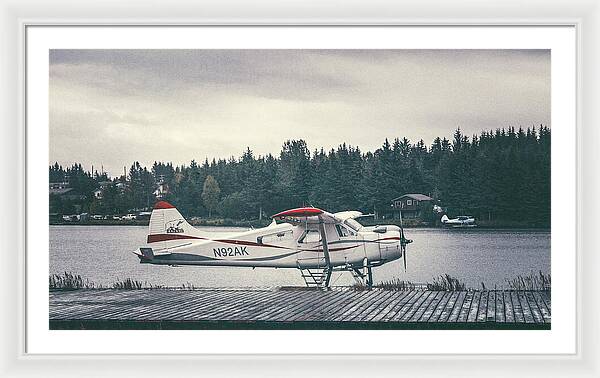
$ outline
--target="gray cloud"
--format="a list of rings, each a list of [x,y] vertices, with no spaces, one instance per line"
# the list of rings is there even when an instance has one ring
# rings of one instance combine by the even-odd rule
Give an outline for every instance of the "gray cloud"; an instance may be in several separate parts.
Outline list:
[[[179,164],[206,158],[237,156],[248,146],[258,154],[277,153],[283,141],[289,138],[305,138],[311,148],[331,148],[345,141],[369,151],[380,146],[384,138],[407,137],[412,140],[424,139],[428,145],[435,136],[449,136],[459,126],[468,134],[501,127],[550,124],[550,52],[546,50],[52,50],[50,54],[50,159],[66,165],[77,162],[98,167],[101,163],[114,175],[135,160],[148,164],[155,160],[167,160]]]

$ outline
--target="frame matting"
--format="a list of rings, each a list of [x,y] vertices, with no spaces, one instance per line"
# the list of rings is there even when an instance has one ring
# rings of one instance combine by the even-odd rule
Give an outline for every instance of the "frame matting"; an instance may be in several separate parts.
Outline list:
[[[594,162],[598,157],[599,130],[593,127],[599,119],[596,103],[600,95],[599,76],[593,71],[600,61],[598,54],[600,10],[596,1],[573,2],[562,0],[536,5],[524,5],[517,1],[471,3],[460,1],[450,3],[439,0],[401,4],[384,1],[347,3],[342,7],[333,1],[323,2],[281,3],[265,0],[248,5],[240,0],[210,3],[175,1],[160,7],[143,0],[127,2],[127,8],[112,2],[91,1],[75,5],[65,1],[32,1],[0,3],[1,26],[3,38],[0,63],[2,83],[0,98],[3,135],[0,152],[5,181],[0,188],[6,213],[0,220],[1,243],[5,258],[0,270],[3,305],[0,314],[1,339],[0,344],[0,373],[9,376],[40,375],[82,376],[95,375],[134,376],[206,375],[307,375],[333,367],[331,374],[349,376],[373,373],[379,376],[396,375],[401,371],[413,375],[508,376],[532,375],[561,376],[600,376],[600,367],[595,357],[599,354],[598,300],[594,289],[598,287],[598,258],[594,252],[594,234],[600,207],[597,198],[599,183],[594,171]],[[462,355],[452,356],[428,355],[410,356],[344,355],[308,356],[213,356],[32,356],[24,353],[24,326],[23,285],[25,220],[24,151],[23,50],[24,26],[30,24],[235,24],[404,25],[575,25],[578,33],[578,63],[577,182],[578,324],[578,347],[576,356],[484,356]]]

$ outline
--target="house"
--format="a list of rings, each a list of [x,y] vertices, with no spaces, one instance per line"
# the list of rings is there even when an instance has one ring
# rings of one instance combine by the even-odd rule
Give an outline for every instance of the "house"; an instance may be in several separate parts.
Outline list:
[[[69,188],[69,183],[65,181],[61,181],[63,182],[50,182],[49,185],[49,189],[62,189]]]
[[[99,200],[101,200],[103,197],[103,191],[102,189],[98,189],[93,192],[95,198]]]
[[[426,195],[422,194],[405,194],[392,200],[392,207],[394,210],[394,218],[399,218],[401,214],[404,219],[424,218],[424,210],[436,200]]]
[[[156,188],[153,193],[155,197],[159,200],[165,198],[165,196],[169,193],[169,189],[167,184],[161,181],[158,184],[157,190]]]
[[[107,189],[114,184],[113,183],[112,181],[102,181],[98,183],[100,187],[93,192],[94,196],[97,200],[101,200],[104,198],[104,194]]]
[[[67,187],[61,188],[49,188],[49,195],[59,197],[63,199],[73,201],[82,200],[86,198],[85,195],[80,193],[73,188]]]
[[[69,212],[74,210],[77,212],[81,210],[81,201],[86,200],[86,195],[83,194],[63,183],[50,183],[49,190],[49,209],[51,213],[63,213],[66,205]]]

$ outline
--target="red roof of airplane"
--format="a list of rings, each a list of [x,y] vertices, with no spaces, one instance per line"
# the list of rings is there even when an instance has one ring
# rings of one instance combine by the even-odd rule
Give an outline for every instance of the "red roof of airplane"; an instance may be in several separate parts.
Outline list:
[[[311,207],[305,207],[303,208],[298,208],[284,211],[276,214],[272,216],[272,218],[283,217],[306,217],[319,215],[323,213],[323,210],[317,208]]]
[[[159,201],[154,205],[154,209],[164,209],[175,208],[174,206],[169,203],[165,201]]]

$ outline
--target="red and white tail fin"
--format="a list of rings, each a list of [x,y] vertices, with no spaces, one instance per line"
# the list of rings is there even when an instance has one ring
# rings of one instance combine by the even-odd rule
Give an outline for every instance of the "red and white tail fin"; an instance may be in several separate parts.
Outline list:
[[[147,239],[148,244],[158,243],[155,245],[160,248],[167,248],[179,244],[186,239],[205,239],[199,235],[200,231],[190,225],[176,208],[166,201],[158,201],[155,205],[151,215],[149,226],[149,233]]]

